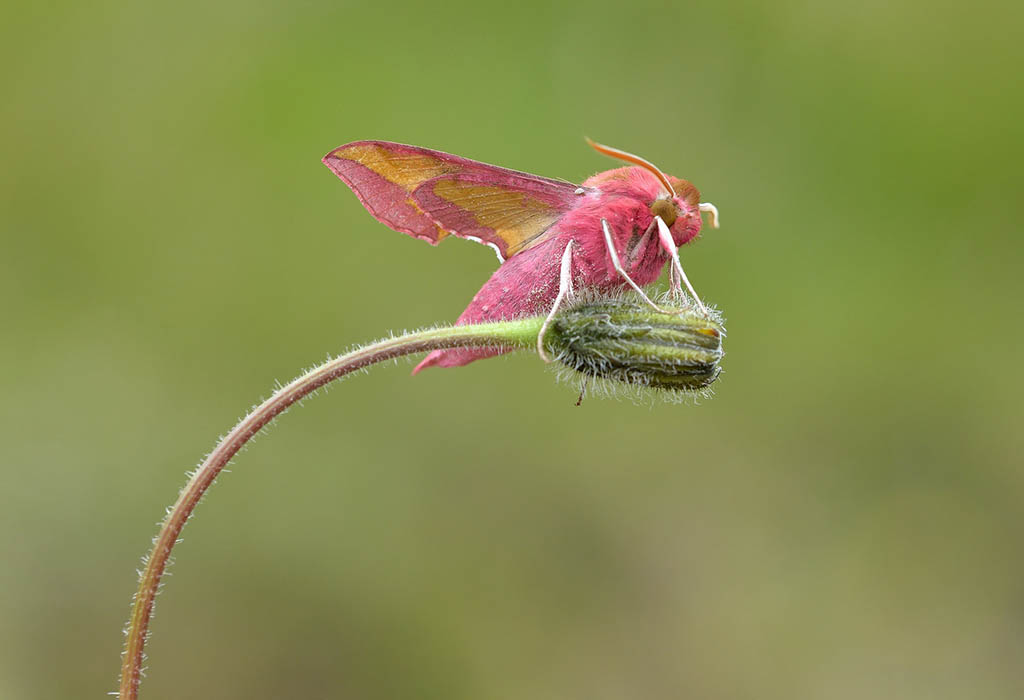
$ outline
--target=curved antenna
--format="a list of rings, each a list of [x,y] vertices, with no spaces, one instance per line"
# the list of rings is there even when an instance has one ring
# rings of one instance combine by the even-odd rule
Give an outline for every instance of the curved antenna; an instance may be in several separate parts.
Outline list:
[[[672,198],[677,195],[665,174],[652,163],[643,158],[619,149],[597,143],[586,136],[587,143],[598,152],[611,157],[635,164],[646,169],[655,175]]]

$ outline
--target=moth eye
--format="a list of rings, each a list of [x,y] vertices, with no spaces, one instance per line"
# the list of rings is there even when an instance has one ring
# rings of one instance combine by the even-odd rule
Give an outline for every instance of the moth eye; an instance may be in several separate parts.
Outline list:
[[[678,216],[679,211],[675,203],[671,199],[663,198],[658,198],[650,206],[650,210],[654,216],[660,216],[665,223],[670,227],[674,224]]]

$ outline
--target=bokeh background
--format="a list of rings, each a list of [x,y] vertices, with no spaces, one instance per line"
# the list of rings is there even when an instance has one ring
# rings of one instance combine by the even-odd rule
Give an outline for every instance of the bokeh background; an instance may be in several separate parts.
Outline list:
[[[693,180],[721,210],[724,226],[683,251],[690,279],[729,319],[725,370],[712,400],[680,405],[594,398],[575,408],[576,393],[527,353],[409,378],[409,362],[359,375],[287,415],[224,473],[188,527],[158,607],[142,698],[1020,698],[1024,692],[1021,163],[1024,159],[1022,11],[1005,3],[632,2],[550,3],[130,2],[12,4],[0,20],[0,228],[0,372],[0,698],[101,697],[116,687],[120,645],[139,559],[189,470],[249,406],[305,366],[385,333],[454,319],[495,266],[491,250],[453,239],[436,249],[383,228],[318,160],[329,148],[361,138],[395,139],[574,182],[615,165],[584,147],[584,134],[647,156],[672,173]]]

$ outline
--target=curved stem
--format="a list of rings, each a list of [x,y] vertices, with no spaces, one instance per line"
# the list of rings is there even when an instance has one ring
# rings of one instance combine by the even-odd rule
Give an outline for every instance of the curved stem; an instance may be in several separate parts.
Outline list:
[[[204,493],[222,469],[243,446],[271,421],[295,403],[321,387],[352,372],[379,362],[424,351],[457,347],[499,346],[522,348],[534,346],[543,318],[529,318],[505,322],[440,328],[410,333],[366,346],[329,361],[309,371],[277,391],[240,421],[220,442],[189,480],[163,522],[142,571],[126,633],[127,637],[123,654],[119,695],[120,700],[136,700],[150,621],[159,584],[174,546],[185,524]]]

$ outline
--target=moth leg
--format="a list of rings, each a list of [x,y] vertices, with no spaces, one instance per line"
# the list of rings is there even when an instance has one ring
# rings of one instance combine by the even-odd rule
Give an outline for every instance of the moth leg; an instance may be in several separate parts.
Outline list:
[[[677,295],[682,296],[682,285],[676,266],[673,264],[669,264],[669,272],[670,290]]]
[[[559,290],[553,305],[548,315],[542,325],[538,335],[537,346],[539,356],[546,363],[553,362],[544,349],[544,338],[555,315],[566,298],[572,296],[574,292],[573,288],[571,264],[572,260],[572,248],[575,242],[570,239],[566,246],[561,259]]]
[[[653,220],[644,233],[637,242],[626,255],[626,262],[631,265],[636,263],[637,260],[643,256],[647,249],[649,244],[652,240],[652,234],[656,235],[656,224]]]
[[[710,223],[712,228],[717,229],[719,228],[719,213],[714,204],[703,202],[698,204],[700,212],[705,212],[710,213]]]
[[[670,289],[680,296],[683,296],[681,282],[675,265],[669,265],[669,272]],[[641,241],[645,241],[648,235],[658,229],[657,223],[658,216],[650,224]],[[658,231],[659,241],[661,237],[660,231]]]
[[[615,270],[641,297],[641,298],[653,308],[660,313],[664,313],[671,314],[676,312],[663,309],[650,299],[639,286],[630,278],[628,274],[622,266],[612,240],[610,227],[605,219],[601,220],[606,246]]]
[[[652,227],[658,228],[659,242],[662,248],[668,252],[670,259],[669,269],[670,291],[676,296],[688,301],[688,299],[684,293],[682,287],[682,282],[679,272],[681,268],[681,264],[677,265],[676,260],[678,256],[678,250],[674,243],[670,233],[666,236],[662,231],[660,227],[665,225],[660,216],[656,216],[652,223]]]
[[[635,258],[639,257],[646,249],[652,233],[656,232],[658,228],[656,220],[652,219],[650,224],[638,243],[627,257],[630,262],[635,262]],[[669,273],[670,289],[679,296],[683,297],[681,284],[675,265],[669,265]],[[655,235],[660,238],[660,230]]]
[[[655,221],[658,227],[660,241],[662,245],[669,254],[671,258],[672,269],[674,273],[673,278],[673,291],[682,292],[679,283],[680,278],[702,314],[707,316],[707,311],[688,279],[681,265],[677,248],[672,237],[670,229],[660,216],[656,216]]]

